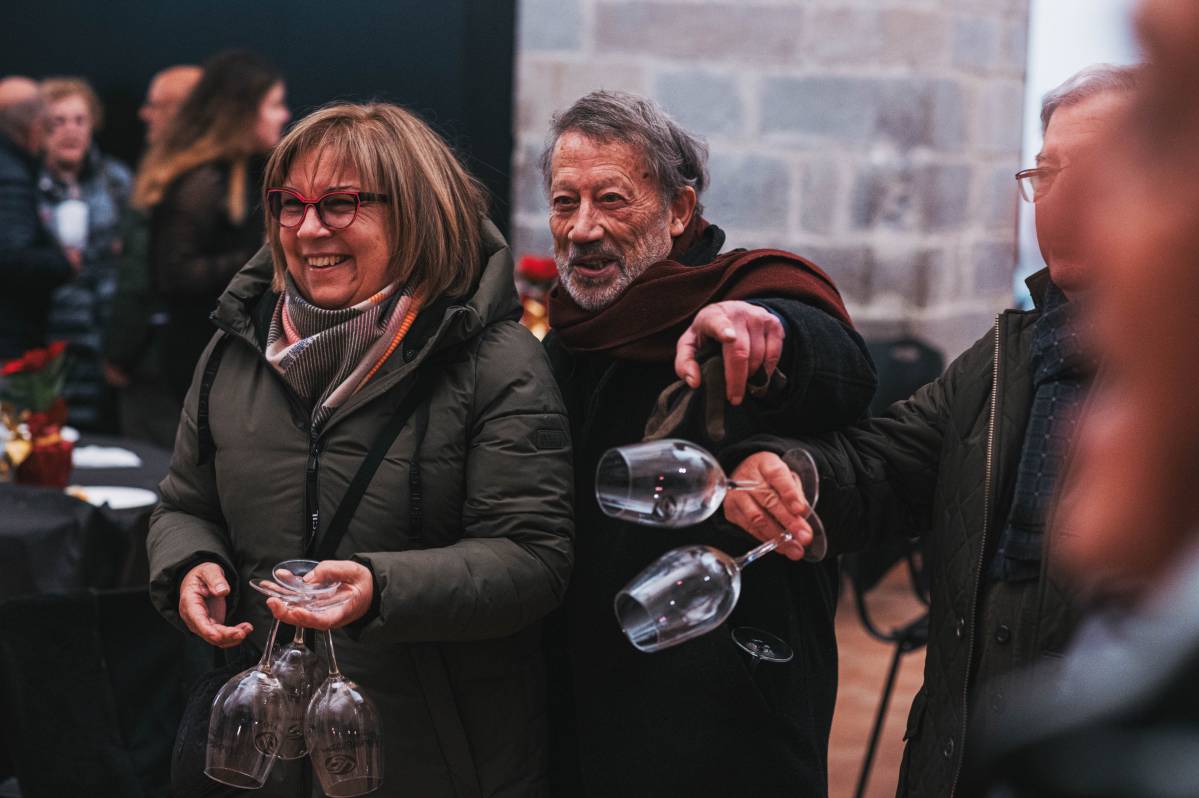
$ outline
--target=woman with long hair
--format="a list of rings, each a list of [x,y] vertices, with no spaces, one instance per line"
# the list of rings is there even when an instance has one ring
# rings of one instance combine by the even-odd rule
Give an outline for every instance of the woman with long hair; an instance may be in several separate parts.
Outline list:
[[[203,77],[140,166],[132,202],[150,215],[150,269],[157,292],[163,297],[169,317],[163,334],[163,373],[180,401],[190,382],[192,369],[213,331],[208,317],[227,282],[265,242],[262,216],[257,211],[260,177],[266,154],[277,144],[290,115],[285,103],[285,86],[281,74],[255,53],[233,50],[216,55],[205,64]]]

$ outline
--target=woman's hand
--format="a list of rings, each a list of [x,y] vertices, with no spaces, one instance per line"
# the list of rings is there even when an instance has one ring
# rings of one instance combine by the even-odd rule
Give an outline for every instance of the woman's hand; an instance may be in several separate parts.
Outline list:
[[[348,599],[343,603],[328,609],[307,610],[291,606],[276,598],[267,599],[267,605],[276,619],[286,624],[319,630],[334,629],[350,624],[365,615],[372,603],[374,594],[373,576],[371,570],[356,562],[333,560],[322,562],[304,577],[305,582],[320,582],[337,581],[342,582],[334,597]]]
[[[780,545],[777,551],[793,560],[801,560],[804,555],[804,546],[811,544],[813,532],[805,519],[811,510],[805,498],[799,478],[778,455],[767,452],[759,452],[745,459],[734,472],[730,479],[736,483],[755,483],[763,487],[753,490],[730,490],[726,495],[723,506],[725,518],[763,542],[770,541],[789,531],[794,535],[793,541]]]
[[[244,622],[232,627],[224,625],[226,614],[226,597],[230,589],[221,566],[212,562],[205,562],[194,567],[184,577],[179,588],[179,614],[187,628],[210,644],[223,648],[229,648],[240,644],[252,630],[252,625]]]

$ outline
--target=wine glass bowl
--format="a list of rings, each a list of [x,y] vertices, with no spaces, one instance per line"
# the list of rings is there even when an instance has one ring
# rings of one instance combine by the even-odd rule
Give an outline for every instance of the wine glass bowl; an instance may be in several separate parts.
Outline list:
[[[660,651],[706,633],[724,621],[735,606],[740,590],[739,567],[729,555],[710,546],[694,545],[675,549],[665,554],[644,570],[616,595],[614,607],[621,628],[634,646],[644,652]]]
[[[263,656],[255,667],[237,674],[224,684],[213,701],[209,719],[205,771],[208,777],[227,785],[247,789],[259,788],[263,785],[274,763],[282,739],[286,700],[283,687],[270,669],[270,654],[278,624],[272,627]]]
[[[603,454],[597,466],[595,488],[597,500],[602,511],[609,516],[647,525],[675,528],[696,524],[711,516],[719,507],[726,492],[731,486],[715,458],[703,448],[680,439],[664,439],[609,449]]]
[[[331,798],[350,798],[368,793],[380,787],[383,778],[382,729],[375,705],[354,682],[348,679],[339,671],[333,651],[331,633],[325,630],[324,639],[329,661],[329,675],[313,694],[305,715],[305,736],[313,766],[325,794]]]
[[[327,670],[321,660],[313,650],[304,645],[303,628],[297,627],[292,641],[273,658],[272,670],[282,685],[285,694],[283,732],[277,756],[283,760],[300,759],[309,752],[304,734],[304,724],[307,707],[317,687],[327,676]]]

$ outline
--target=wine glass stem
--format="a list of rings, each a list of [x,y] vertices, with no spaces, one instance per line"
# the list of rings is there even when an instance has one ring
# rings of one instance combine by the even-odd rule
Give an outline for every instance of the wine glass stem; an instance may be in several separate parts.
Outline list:
[[[747,552],[735,560],[738,567],[742,569],[749,564],[763,556],[773,551],[784,543],[791,541],[793,536],[790,532],[784,532],[783,534],[769,541],[763,543]]]
[[[298,646],[304,646],[304,628],[296,625],[293,639],[293,643]]]
[[[329,662],[329,676],[339,676],[340,674],[335,657],[332,640],[331,630],[325,629],[324,636]]]
[[[757,490],[764,487],[764,483],[753,481],[738,481],[728,480],[725,487],[729,490]]]
[[[273,646],[280,624],[279,620],[275,619],[268,636],[262,656],[259,663],[259,669],[267,673],[271,672]]]

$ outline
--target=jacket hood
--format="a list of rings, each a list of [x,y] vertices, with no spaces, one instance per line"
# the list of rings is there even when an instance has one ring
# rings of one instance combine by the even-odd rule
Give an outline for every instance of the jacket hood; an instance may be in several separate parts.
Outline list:
[[[418,346],[427,345],[433,351],[454,345],[480,334],[487,325],[503,320],[520,318],[521,308],[515,285],[513,260],[507,243],[490,219],[484,219],[481,231],[485,263],[479,279],[470,295],[461,297],[443,297],[426,305],[418,317],[412,333],[420,332]],[[249,340],[257,346],[258,337],[255,325],[255,309],[265,294],[275,295],[271,288],[273,273],[272,253],[268,244],[263,246],[232,280],[218,301],[211,318],[220,327]]]

